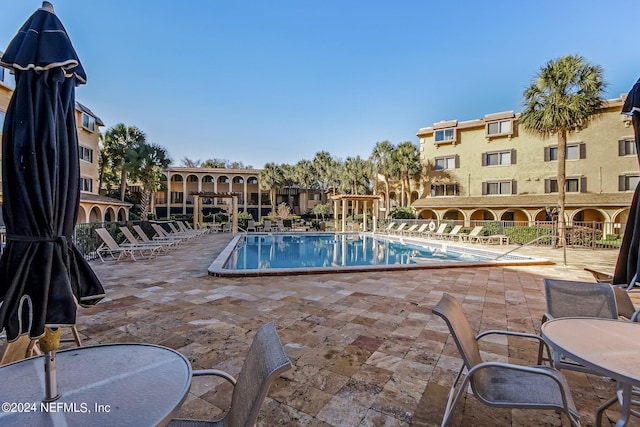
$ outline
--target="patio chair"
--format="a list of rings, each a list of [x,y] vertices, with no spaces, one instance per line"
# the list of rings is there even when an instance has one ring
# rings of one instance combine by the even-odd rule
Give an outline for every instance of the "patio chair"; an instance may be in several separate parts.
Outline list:
[[[184,221],[178,221],[178,223],[182,224],[187,228],[185,229],[202,232],[203,234],[207,234],[210,233],[211,230],[209,228],[198,226],[198,228],[193,228],[193,227],[190,222]]]
[[[398,227],[389,231],[390,234],[401,234],[403,230],[407,227],[408,224],[406,223],[401,223]]]
[[[178,228],[171,222],[166,222],[167,226],[169,227],[170,231],[169,235],[182,236],[186,237],[187,239],[191,239],[201,236],[197,233],[192,231],[185,231]]]
[[[151,245],[118,245],[117,243],[105,228],[98,228],[94,230],[104,242],[95,250],[102,262],[104,262],[103,253],[107,254],[117,261],[122,259],[128,257],[135,261],[136,261],[135,253],[137,253],[143,258],[151,258],[156,255],[161,249],[160,245],[155,246]],[[118,255],[117,259],[115,255]]]
[[[390,233],[393,228],[397,225],[397,223],[392,221],[384,228],[379,231],[382,233]]]
[[[199,237],[207,233],[209,231],[206,229],[195,229],[187,227],[183,221],[176,221],[177,227],[178,225],[178,230],[177,230],[179,233],[192,234],[197,237]]]
[[[128,228],[128,227],[123,226],[119,228],[120,230],[128,241],[128,245],[145,245],[160,246],[162,252],[166,252],[170,249],[175,245],[175,241],[150,241],[146,242],[144,241],[138,240]]]
[[[472,242],[476,241],[476,239],[480,237],[484,237],[485,236],[480,236],[480,232],[482,231],[484,227],[482,226],[475,226],[471,231],[469,234],[464,234],[460,235],[460,239],[461,241]]]
[[[626,289],[619,287],[613,287],[616,303],[618,316],[625,318],[631,321],[631,322],[635,322],[639,320],[638,318],[640,315],[640,308],[636,309]]]
[[[168,425],[173,427],[188,426],[253,426],[259,414],[260,409],[272,383],[281,373],[291,368],[291,363],[286,355],[278,337],[274,324],[270,322],[259,329],[254,338],[237,380],[229,374],[223,371],[213,369],[209,370],[194,371],[193,376],[213,375],[221,377],[230,382],[234,387],[229,410],[221,419],[213,421],[174,419]]]
[[[451,240],[458,239],[459,237],[458,232],[462,229],[462,225],[457,225],[453,227],[453,229],[447,234],[443,233],[440,237],[444,239]]]
[[[413,232],[418,228],[419,224],[412,224],[409,228],[402,230],[401,233],[403,235],[409,235]]]
[[[613,276],[609,274],[587,268],[584,268],[584,270],[592,274],[595,280],[600,283],[607,283],[612,284],[613,280]]]
[[[12,342],[7,342],[5,336],[4,340],[4,344],[0,350],[0,366],[21,360],[30,357],[41,354],[41,353],[37,345],[37,340],[30,339],[28,335],[22,335]]]
[[[542,318],[542,323],[555,318],[568,317],[592,317],[618,319],[618,312],[614,290],[609,284],[603,283],[582,282],[543,278],[547,309]],[[567,369],[589,373],[595,372],[579,364],[568,359],[558,352],[554,352],[553,359],[553,365],[559,369]],[[538,353],[538,364],[542,363],[543,359],[542,345],[540,345]]]
[[[447,223],[441,223],[436,231],[429,231],[427,232],[425,237],[430,238],[438,238],[443,235],[448,225]]]
[[[178,239],[182,241],[189,240],[195,236],[189,235],[185,235],[181,233],[167,232],[163,227],[158,224],[150,224],[156,233],[154,237],[155,240],[157,236],[160,239]]]
[[[256,227],[255,222],[254,220],[248,220],[247,229],[246,231],[249,232],[255,232],[257,231]]]
[[[463,364],[450,390],[441,426],[447,425],[457,404],[470,383],[473,394],[482,402],[492,407],[538,409],[547,409],[562,412],[567,416],[572,425],[580,426],[579,416],[570,393],[568,385],[561,372],[549,366],[536,366],[532,367],[498,362],[485,362],[481,357],[478,340],[493,333],[535,339],[544,344],[542,338],[536,335],[509,331],[488,330],[475,336],[459,302],[448,293],[444,293],[441,299],[432,311],[446,322],[463,360]],[[457,385],[465,370],[468,371],[459,385]]]
[[[157,235],[153,237],[153,240],[149,238],[142,228],[138,225],[133,225],[132,227],[144,243],[150,243],[157,242],[160,244],[167,243],[171,243],[175,247],[179,246],[182,241],[183,240],[178,238],[162,237]]]
[[[413,236],[419,236],[423,235],[426,231],[429,225],[428,223],[423,223],[416,229],[407,233]]]
[[[267,232],[271,232],[275,230],[272,229],[272,224],[271,220],[264,220],[263,229],[263,231]]]

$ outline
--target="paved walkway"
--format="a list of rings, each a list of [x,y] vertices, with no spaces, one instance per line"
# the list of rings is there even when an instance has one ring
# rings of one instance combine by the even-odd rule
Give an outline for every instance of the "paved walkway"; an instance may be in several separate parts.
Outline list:
[[[265,323],[273,320],[294,368],[283,375],[272,388],[260,414],[258,426],[425,426],[440,425],[447,392],[462,362],[443,321],[430,311],[445,290],[460,300],[475,330],[502,329],[539,333],[541,316],[546,308],[541,279],[547,277],[592,281],[592,276],[581,269],[586,266],[612,272],[616,251],[567,250],[568,266],[562,265],[562,249],[522,248],[516,252],[541,256],[561,263],[545,266],[497,267],[271,277],[226,278],[207,276],[207,267],[232,237],[221,233],[206,236],[154,260],[91,263],[106,288],[107,298],[91,309],[79,309],[78,328],[86,344],[121,342],[150,342],[174,348],[189,358],[195,369],[218,367],[237,375],[256,329]],[[469,395],[458,406],[453,425],[476,426],[570,425],[566,419],[552,411],[515,410],[488,408]],[[210,419],[220,415],[229,403],[230,386],[217,379],[197,378],[180,416]],[[567,375],[584,426],[594,425],[595,408],[615,392],[614,381],[570,371]],[[537,345],[526,341],[497,339],[481,346],[486,359],[535,364]],[[631,293],[636,304],[640,304],[640,293]],[[632,425],[640,425],[639,419],[632,419]],[[615,420],[615,411],[607,414]]]

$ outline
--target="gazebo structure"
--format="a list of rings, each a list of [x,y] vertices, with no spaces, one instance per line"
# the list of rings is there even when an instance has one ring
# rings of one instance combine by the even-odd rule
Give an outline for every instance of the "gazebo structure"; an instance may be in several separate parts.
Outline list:
[[[226,192],[222,193],[214,192],[192,192],[190,193],[193,197],[193,224],[194,228],[199,227],[202,223],[202,212],[200,206],[200,197],[211,198],[221,198],[232,199],[231,204],[232,226],[232,233],[235,234],[238,232],[238,198],[242,193],[232,193]]]
[[[372,230],[375,234],[377,230],[377,218],[381,197],[377,195],[358,195],[342,194],[333,196],[331,198],[334,204],[334,208],[335,228],[338,229],[338,212],[341,212],[342,216],[341,223],[341,230],[345,232],[346,228],[347,206],[350,201],[354,203],[353,213],[357,213],[360,209],[359,205],[362,203],[363,221],[363,231],[367,231],[367,204],[372,201],[372,213],[373,225]],[[340,204],[340,210],[338,210],[339,202]]]

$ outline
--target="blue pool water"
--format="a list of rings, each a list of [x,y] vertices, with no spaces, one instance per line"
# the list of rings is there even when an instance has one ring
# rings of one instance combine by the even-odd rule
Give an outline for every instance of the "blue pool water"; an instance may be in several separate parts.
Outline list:
[[[214,275],[253,274],[297,274],[301,273],[379,269],[385,269],[438,266],[472,265],[493,262],[499,254],[488,251],[460,248],[446,242],[431,242],[390,237],[367,233],[251,233],[236,236],[229,245],[210,267],[209,272]],[[509,256],[508,259],[530,260],[530,258]]]

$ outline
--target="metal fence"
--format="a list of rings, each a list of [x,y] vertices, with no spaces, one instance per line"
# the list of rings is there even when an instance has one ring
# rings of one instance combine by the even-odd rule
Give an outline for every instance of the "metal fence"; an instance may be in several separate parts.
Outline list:
[[[509,241],[515,244],[556,247],[560,241],[560,231],[557,222],[545,221],[494,221],[474,220],[470,221],[452,220],[444,220],[448,225],[444,232],[449,232],[456,225],[462,225],[461,233],[469,233],[475,226],[483,226],[482,235],[503,235],[509,237]],[[580,247],[596,249],[619,249],[622,242],[622,234],[625,224],[606,222],[574,222],[566,224],[566,241],[568,247],[576,248]],[[384,228],[391,221],[398,223],[406,222],[408,225],[434,222],[435,226],[440,226],[436,220],[412,219],[389,219],[381,220],[377,227]]]

